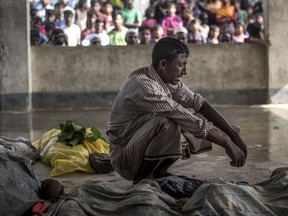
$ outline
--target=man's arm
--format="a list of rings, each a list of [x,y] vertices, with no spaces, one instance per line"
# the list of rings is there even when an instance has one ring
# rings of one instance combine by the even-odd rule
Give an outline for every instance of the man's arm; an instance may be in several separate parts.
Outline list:
[[[208,132],[208,136],[206,138],[207,140],[216,144],[224,148],[226,152],[226,154],[233,160],[230,162],[231,166],[240,167],[244,165],[245,163],[245,159],[246,157],[243,151],[235,145],[232,141],[221,134],[216,130],[213,128]]]
[[[245,156],[246,159],[247,155],[247,147],[237,132],[230,126],[222,115],[206,101],[205,101],[199,111],[207,120],[211,122],[217,127],[229,136],[232,142],[239,148],[244,152]],[[212,140],[208,140],[213,142],[215,142]],[[214,136],[210,137],[213,138]]]

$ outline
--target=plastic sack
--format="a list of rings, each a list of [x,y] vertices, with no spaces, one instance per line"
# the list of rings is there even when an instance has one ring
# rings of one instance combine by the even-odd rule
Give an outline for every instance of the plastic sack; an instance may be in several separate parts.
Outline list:
[[[38,150],[42,162],[52,167],[51,176],[57,176],[78,171],[86,172],[91,173],[95,173],[95,170],[91,167],[88,159],[90,154],[95,152],[109,154],[109,144],[100,138],[95,141],[84,140],[84,143],[76,145],[72,147],[66,145],[62,142],[58,141],[58,136],[61,131],[57,129],[53,129],[43,134],[42,138],[32,143]],[[88,127],[87,131],[91,130]]]

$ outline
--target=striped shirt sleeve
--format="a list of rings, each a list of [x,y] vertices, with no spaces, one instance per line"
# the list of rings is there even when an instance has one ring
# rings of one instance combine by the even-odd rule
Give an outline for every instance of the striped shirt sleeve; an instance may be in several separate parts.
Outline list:
[[[175,101],[167,94],[157,82],[150,83],[152,82],[147,79],[138,79],[139,88],[140,88],[137,94],[134,98],[135,106],[141,109],[145,112],[152,112],[157,114],[157,115],[172,119],[180,125],[182,129],[186,130],[192,134],[196,137],[201,138],[206,138],[210,129],[212,128],[212,123],[207,121],[206,119],[201,119],[196,116],[179,103],[176,101],[181,97],[181,93],[177,95]],[[182,104],[189,106],[196,105],[195,108],[199,110],[202,102],[199,102],[199,106],[197,103],[200,98],[196,95],[190,92],[190,93],[183,94],[186,100],[190,94],[191,98],[187,102]],[[182,92],[187,92],[186,90]]]

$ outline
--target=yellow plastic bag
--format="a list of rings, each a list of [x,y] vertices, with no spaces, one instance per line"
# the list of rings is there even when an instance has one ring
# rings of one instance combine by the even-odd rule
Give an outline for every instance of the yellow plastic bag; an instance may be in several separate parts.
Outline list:
[[[91,142],[85,139],[83,144],[79,144],[72,147],[66,145],[62,142],[59,142],[57,137],[61,130],[53,129],[43,134],[42,138],[32,143],[38,150],[42,162],[52,167],[51,176],[57,176],[72,172],[79,171],[91,173],[95,173],[94,169],[90,166],[88,158],[90,154],[95,152],[109,154],[109,144],[101,139]],[[88,132],[91,129],[87,129]]]

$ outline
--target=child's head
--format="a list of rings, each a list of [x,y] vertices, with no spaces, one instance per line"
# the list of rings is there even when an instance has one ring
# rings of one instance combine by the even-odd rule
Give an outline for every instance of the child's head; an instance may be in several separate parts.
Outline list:
[[[151,40],[151,32],[149,28],[150,27],[145,26],[141,26],[139,29],[139,36],[140,44],[150,44]]]
[[[113,22],[115,27],[119,27],[123,26],[123,20],[122,13],[120,11],[116,11],[113,15]]]
[[[196,19],[195,19],[193,20],[192,20],[188,26],[188,31],[194,32],[192,33],[199,32],[201,29],[200,20]]]
[[[173,3],[169,3],[167,6],[167,15],[170,16],[174,16],[176,13],[177,9],[175,4]]]
[[[31,46],[38,46],[40,43],[40,34],[38,29],[31,29],[30,34],[30,38]]]
[[[95,22],[95,29],[96,33],[100,33],[104,31],[103,30],[105,29],[105,21],[102,19],[97,19]]]
[[[105,2],[103,6],[103,10],[106,14],[110,14],[109,15],[113,13],[113,5],[109,2]]]
[[[68,44],[68,42],[67,37],[62,29],[54,29],[52,33],[52,43],[53,45],[62,46],[67,46]]]
[[[145,17],[148,19],[154,18],[155,14],[155,8],[153,7],[148,7],[145,12]]]
[[[32,21],[32,27],[36,29],[40,30],[40,29],[42,25],[42,21],[40,17],[34,17]]]
[[[94,24],[97,19],[97,13],[93,10],[92,10],[88,12],[87,15],[87,25],[86,23],[87,28],[92,28]]]
[[[254,13],[254,9],[252,5],[248,5],[246,8],[246,11],[248,15],[252,15]]]
[[[89,6],[87,0],[79,0],[78,5],[79,9],[84,10],[88,10],[89,8]]]
[[[55,18],[55,14],[53,10],[48,10],[50,9],[46,10],[46,12],[45,16],[46,22],[54,22]]]
[[[162,26],[159,24],[157,25],[156,26],[154,32],[154,36],[157,40],[158,39],[162,38],[164,34],[164,30]]]
[[[236,22],[235,29],[235,35],[238,36],[244,34],[244,25],[242,23],[238,22],[237,24]]]
[[[230,43],[231,41],[231,35],[228,33],[221,33],[219,37],[219,42],[222,43]]]
[[[101,9],[101,5],[99,1],[93,1],[92,5],[91,6],[92,9],[98,13],[99,13]]]
[[[206,25],[209,24],[209,18],[207,13],[204,12],[200,14],[199,18],[201,22],[202,25]]]
[[[46,36],[47,36],[50,41],[52,37],[52,33],[55,28],[55,24],[53,22],[49,22],[45,24],[45,28]]]
[[[209,34],[210,38],[214,39],[218,38],[218,37],[220,33],[220,28],[218,26],[214,25],[212,25],[210,29],[210,30]]]
[[[73,23],[74,17],[74,15],[72,11],[70,10],[66,10],[64,13],[65,24],[68,26],[69,26]]]

